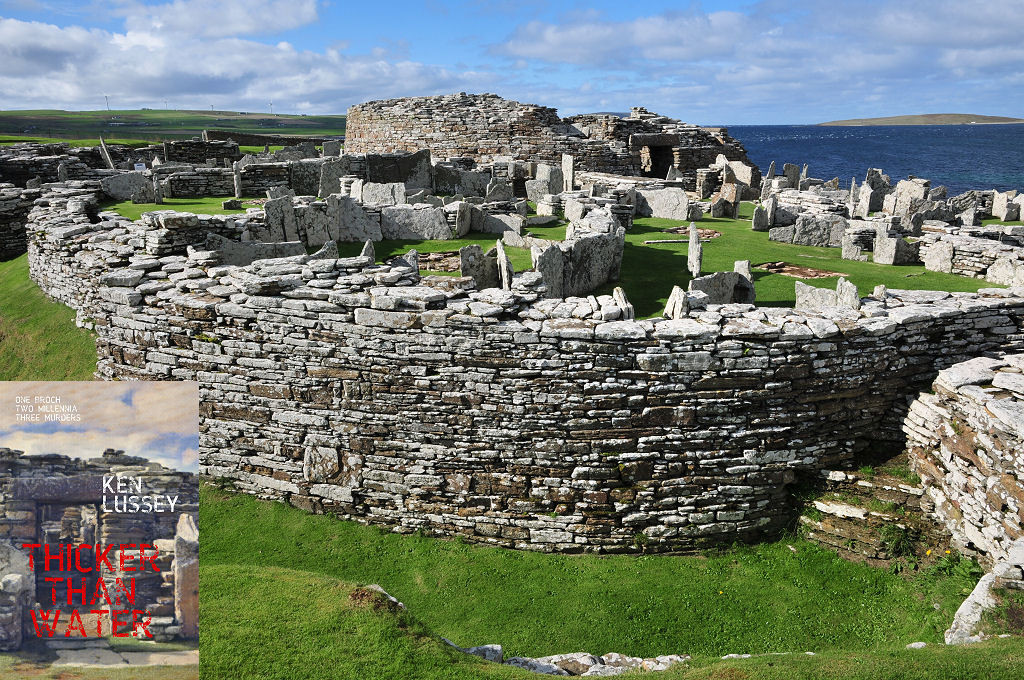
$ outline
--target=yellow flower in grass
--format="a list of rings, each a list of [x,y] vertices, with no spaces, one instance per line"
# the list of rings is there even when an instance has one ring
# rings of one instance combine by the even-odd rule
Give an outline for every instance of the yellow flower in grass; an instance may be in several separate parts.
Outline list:
[[[926,556],[930,556],[933,550],[929,549],[927,550],[926,551]]]
[[[951,554],[951,551],[947,549],[946,551],[945,549],[945,554],[947,554],[947,555]]]

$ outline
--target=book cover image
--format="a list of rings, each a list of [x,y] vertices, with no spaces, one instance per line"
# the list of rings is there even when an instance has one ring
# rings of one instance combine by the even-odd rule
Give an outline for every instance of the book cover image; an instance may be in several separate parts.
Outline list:
[[[36,677],[42,668],[54,666],[93,667],[96,674],[84,677],[122,677],[110,674],[115,668],[131,672],[123,677],[162,677],[167,665],[175,665],[175,678],[198,677],[198,489],[196,477],[198,440],[198,398],[196,382],[5,382],[0,384],[0,656],[10,656],[3,668],[14,677]]]

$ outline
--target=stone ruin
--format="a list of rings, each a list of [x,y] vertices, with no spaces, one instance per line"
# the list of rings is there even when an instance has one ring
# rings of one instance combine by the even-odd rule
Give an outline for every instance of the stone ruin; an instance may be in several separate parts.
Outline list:
[[[47,570],[37,549],[33,570],[29,568],[28,552],[22,548],[22,543],[111,545],[148,543],[157,547],[159,554],[156,565],[161,571],[122,572],[120,565],[85,574],[90,593],[97,579],[103,579],[111,593],[115,592],[115,578],[136,577],[136,608],[147,610],[153,615],[148,628],[156,640],[195,639],[198,634],[198,535],[194,526],[198,503],[198,489],[194,475],[170,469],[145,459],[109,449],[99,457],[86,460],[53,454],[26,456],[20,451],[0,447],[0,641],[0,650],[18,650],[25,638],[36,638],[31,609],[67,606],[64,591],[57,587],[57,605],[51,601],[51,586],[43,577],[81,577],[78,571]],[[179,495],[180,499],[174,511],[142,514],[118,512],[102,506],[102,479],[104,475],[143,476],[146,493]],[[108,613],[102,625],[110,631],[111,621]]]
[[[427,148],[437,158],[466,157],[482,163],[501,160],[532,161],[559,164],[563,155],[573,156],[576,170],[665,179],[672,169],[681,175],[690,190],[696,190],[697,170],[711,165],[721,154],[752,167],[741,144],[729,136],[726,128],[704,128],[655,114],[641,107],[633,108],[629,116],[623,117],[607,114],[589,114],[560,119],[555,109],[503,99],[495,94],[458,94],[373,101],[350,107],[346,119],[346,152],[366,153],[409,152]]]
[[[981,226],[981,219],[992,218],[1007,222],[1019,219],[1024,197],[1016,192],[970,191],[949,198],[945,187],[932,187],[929,180],[912,177],[895,183],[879,169],[870,168],[859,188],[854,178],[848,190],[840,188],[838,178],[828,181],[807,177],[807,169],[786,163],[782,175],[776,176],[774,162],[762,184],[761,200],[753,215],[752,230],[768,232],[771,240],[810,246],[842,248],[843,259],[867,261],[869,252],[874,263],[897,265],[923,264],[926,269],[984,279],[999,285],[1024,285],[1024,226],[1005,224]]]
[[[573,154],[554,158],[469,158],[460,148],[438,158],[425,150],[356,154],[351,146],[337,156],[297,146],[282,160],[263,154],[234,161],[232,167],[156,168],[141,174],[162,193],[216,190],[225,196],[267,192],[266,202],[242,215],[209,216],[157,211],[133,222],[97,208],[111,188],[104,178],[45,183],[27,218],[31,275],[47,294],[72,306],[98,337],[98,376],[107,379],[197,379],[202,387],[202,471],[231,479],[243,491],[370,523],[516,548],[570,552],[678,552],[735,540],[759,540],[789,523],[794,509],[787,490],[797,477],[851,463],[872,444],[902,449],[907,405],[944,369],[962,360],[1023,350],[1024,289],[985,289],[976,294],[878,290],[865,299],[843,279],[834,291],[799,287],[796,309],[755,308],[749,262],[737,262],[733,272],[702,273],[700,234],[690,235],[690,290],[674,289],[661,319],[638,320],[623,290],[595,297],[589,289],[617,278],[624,236],[637,215],[697,221],[703,214],[734,216],[740,200],[763,195],[754,228],[792,229],[784,240],[841,246],[857,208],[852,196],[902,214],[865,215],[876,239],[899,241],[902,227],[970,202],[978,216],[990,210],[984,192],[949,199],[936,192],[887,200],[888,178],[869,171],[868,191],[844,191],[793,166],[765,177],[723,152],[701,158],[692,199],[675,166],[660,178],[591,170]],[[496,234],[495,248],[462,250],[462,277],[422,276],[417,253],[377,265],[372,241],[387,238],[456,238],[472,230]],[[564,243],[526,235],[524,227],[562,214],[569,223]],[[514,272],[505,247],[530,247],[535,271]],[[368,241],[359,257],[340,258],[334,241]],[[533,197],[539,215],[527,218],[524,199]]]
[[[241,239],[241,234],[266,221],[260,210],[239,216],[150,215],[135,224],[94,210],[102,188],[86,181],[46,185],[29,218],[32,276],[47,293],[70,304],[98,335],[98,376],[108,379],[197,379],[202,401],[201,465],[204,473],[231,479],[239,489],[311,510],[431,535],[458,535],[477,542],[544,551],[678,552],[735,540],[759,540],[789,523],[793,511],[787,488],[801,475],[851,462],[870,445],[903,446],[906,403],[927,388],[938,371],[966,358],[1024,350],[1024,289],[989,289],[970,294],[879,290],[866,299],[846,288],[793,309],[757,308],[746,302],[713,303],[705,290],[675,291],[661,319],[636,320],[626,295],[548,297],[543,271],[511,272],[501,237],[486,273],[501,284],[481,289],[474,277],[422,277],[415,252],[387,264],[376,264],[371,243],[358,257],[340,258],[330,241],[316,253]],[[593,202],[578,222],[624,230],[609,206]],[[749,277],[749,262],[728,273],[737,283]],[[537,257],[557,255],[538,243]]]

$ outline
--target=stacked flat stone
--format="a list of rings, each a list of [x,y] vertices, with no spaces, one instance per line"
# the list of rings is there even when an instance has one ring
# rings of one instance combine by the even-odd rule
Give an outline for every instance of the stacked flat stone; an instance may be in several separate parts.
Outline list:
[[[42,192],[38,189],[22,189],[10,184],[0,184],[0,261],[10,259],[24,253],[27,248],[27,243],[25,229],[26,221],[34,200],[39,197]]]
[[[977,278],[985,278],[994,283],[1010,285],[1024,285],[1024,248],[1009,244],[1005,244],[986,238],[947,234],[925,233],[921,239],[921,257],[927,269]]]
[[[912,405],[904,426],[912,469],[921,476],[935,516],[952,535],[955,547],[989,563],[1005,559],[1013,541],[1024,538],[1024,446],[1024,354],[1005,354],[998,358],[979,357],[955,365],[939,373],[932,386],[934,393],[920,395]]]
[[[577,168],[626,175],[644,174],[643,151],[650,144],[672,147],[672,165],[689,176],[694,185],[696,169],[710,165],[719,154],[750,164],[743,147],[722,128],[703,128],[656,115],[619,117],[611,115],[589,115],[560,119],[555,109],[502,99],[495,94],[458,94],[373,101],[350,107],[346,121],[346,152],[377,152],[410,151],[427,148],[435,158],[469,157],[485,162],[504,157],[522,161],[541,161],[559,165],[563,153],[575,156]]]
[[[55,260],[72,269],[88,263],[88,274],[70,278],[89,293],[68,299],[97,328],[101,378],[199,379],[203,401],[202,470],[231,479],[245,491],[372,523],[512,547],[565,551],[681,551],[724,541],[755,539],[789,521],[786,487],[798,472],[852,459],[870,440],[899,440],[900,404],[927,386],[930,373],[983,351],[1023,349],[1024,291],[985,290],[980,293],[883,292],[859,306],[813,312],[688,302],[689,311],[670,320],[609,320],[602,311],[624,300],[540,299],[535,276],[509,290],[467,291],[461,282],[423,279],[409,262],[375,265],[372,254],[340,259],[330,251],[234,266],[219,263],[213,251],[150,238],[150,233],[176,232],[158,217],[138,235],[126,224],[109,225],[114,237],[92,233],[72,248],[104,244],[113,270],[103,274],[105,257],[31,257],[35,269]],[[46,235],[83,216],[67,196],[68,216],[43,212],[30,249],[57,242]],[[151,255],[146,248],[166,243],[169,251]],[[35,276],[52,295],[47,277]]]
[[[198,138],[187,140],[166,141],[156,148],[160,149],[160,155],[165,162],[178,162],[193,165],[205,165],[209,159],[215,159],[218,165],[222,165],[224,159],[231,161],[237,161],[242,157],[238,143],[230,140],[224,141],[213,140],[209,141]]]

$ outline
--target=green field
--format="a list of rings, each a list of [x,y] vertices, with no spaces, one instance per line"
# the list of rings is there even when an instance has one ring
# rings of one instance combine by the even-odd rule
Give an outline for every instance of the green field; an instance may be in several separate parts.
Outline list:
[[[962,649],[934,646],[977,577],[970,561],[956,560],[947,572],[934,564],[908,576],[849,562],[798,537],[693,556],[623,556],[553,555],[467,545],[460,542],[398,535],[203,485],[200,514],[204,535],[201,559],[204,678],[301,678],[313,680],[341,677],[391,678],[538,677],[456,654],[437,638],[442,635],[463,646],[502,643],[506,655],[541,655],[585,650],[597,654],[613,651],[644,656],[673,653],[694,655],[691,667],[658,674],[658,678],[1010,678],[1024,670],[1024,642],[1020,638]],[[375,582],[408,606],[405,613],[358,603],[352,589]],[[727,653],[791,654],[721,662]],[[911,641],[930,642],[926,650],[904,650]]]
[[[106,111],[18,110],[0,111],[0,135],[16,135],[37,138],[65,138],[90,140],[98,137],[137,140],[150,140],[188,138],[200,135],[203,129],[231,130],[245,133],[318,136],[344,135],[345,115],[293,115],[220,111],[143,109]]]
[[[62,304],[49,300],[29,277],[27,254],[0,264],[0,380],[92,380],[97,359],[94,341],[89,332],[75,326],[75,312]]]

